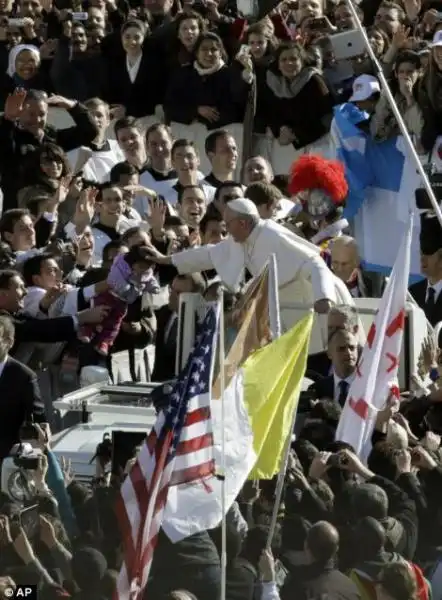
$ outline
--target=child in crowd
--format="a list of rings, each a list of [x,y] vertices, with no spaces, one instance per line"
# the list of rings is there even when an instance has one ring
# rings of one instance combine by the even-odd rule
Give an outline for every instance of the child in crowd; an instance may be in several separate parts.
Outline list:
[[[83,326],[79,333],[79,340],[86,343],[92,343],[97,352],[103,356],[107,355],[117,336],[122,322],[127,310],[127,305],[133,303],[143,292],[158,293],[160,289],[153,272],[150,249],[144,246],[134,246],[133,248],[117,256],[112,265],[107,281],[109,289],[95,297],[94,304],[108,306],[110,310],[107,316],[98,328],[94,325]]]
[[[109,181],[110,172],[113,166],[124,160],[124,156],[116,141],[107,137],[107,133],[111,120],[110,108],[105,102],[98,98],[93,98],[86,101],[85,105],[88,109],[91,118],[98,130],[98,134],[94,141],[90,143],[88,147],[82,147],[67,154],[74,173],[81,171],[84,179],[88,181],[102,183]]]

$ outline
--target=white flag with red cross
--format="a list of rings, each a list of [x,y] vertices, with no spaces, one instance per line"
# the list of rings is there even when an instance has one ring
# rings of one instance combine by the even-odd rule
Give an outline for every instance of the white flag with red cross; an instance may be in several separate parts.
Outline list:
[[[350,387],[346,402],[337,428],[336,439],[351,444],[360,458],[366,460],[371,449],[371,439],[378,411],[383,409],[391,390],[399,399],[398,373],[399,359],[401,351],[405,320],[405,310],[410,264],[410,253],[413,224],[412,214],[405,232],[389,279],[370,330],[357,368],[356,375]]]

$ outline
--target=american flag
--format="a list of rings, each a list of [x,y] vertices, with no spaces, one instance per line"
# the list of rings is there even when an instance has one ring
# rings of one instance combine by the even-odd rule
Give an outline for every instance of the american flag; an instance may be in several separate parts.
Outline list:
[[[117,513],[123,540],[124,560],[119,576],[116,594],[116,600],[139,600],[147,583],[155,547],[161,526],[170,486],[204,480],[215,472],[210,404],[213,358],[215,353],[219,306],[210,307],[197,332],[196,342],[185,367],[179,376],[170,393],[168,408],[159,415],[156,423],[139,452],[136,462],[123,483],[117,505]]]

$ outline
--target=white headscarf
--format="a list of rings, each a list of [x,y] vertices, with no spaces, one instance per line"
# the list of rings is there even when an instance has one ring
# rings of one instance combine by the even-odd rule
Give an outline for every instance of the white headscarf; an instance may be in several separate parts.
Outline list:
[[[41,60],[40,57],[40,53],[37,47],[33,45],[19,44],[11,49],[9,53],[8,63],[8,67],[6,73],[12,78],[16,72],[16,60],[19,54],[23,51],[28,51],[32,53],[37,58],[39,65]]]

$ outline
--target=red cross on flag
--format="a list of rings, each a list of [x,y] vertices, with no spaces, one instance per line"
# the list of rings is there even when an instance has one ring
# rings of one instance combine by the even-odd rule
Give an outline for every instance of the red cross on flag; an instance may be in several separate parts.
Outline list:
[[[346,402],[337,428],[336,439],[352,444],[360,458],[366,460],[371,449],[371,438],[378,411],[384,408],[388,395],[393,386],[399,396],[398,377],[398,367],[403,337],[405,318],[405,307],[408,283],[413,220],[411,215],[407,229],[404,234],[391,275],[379,304],[378,310],[367,336],[355,377],[350,387]]]

